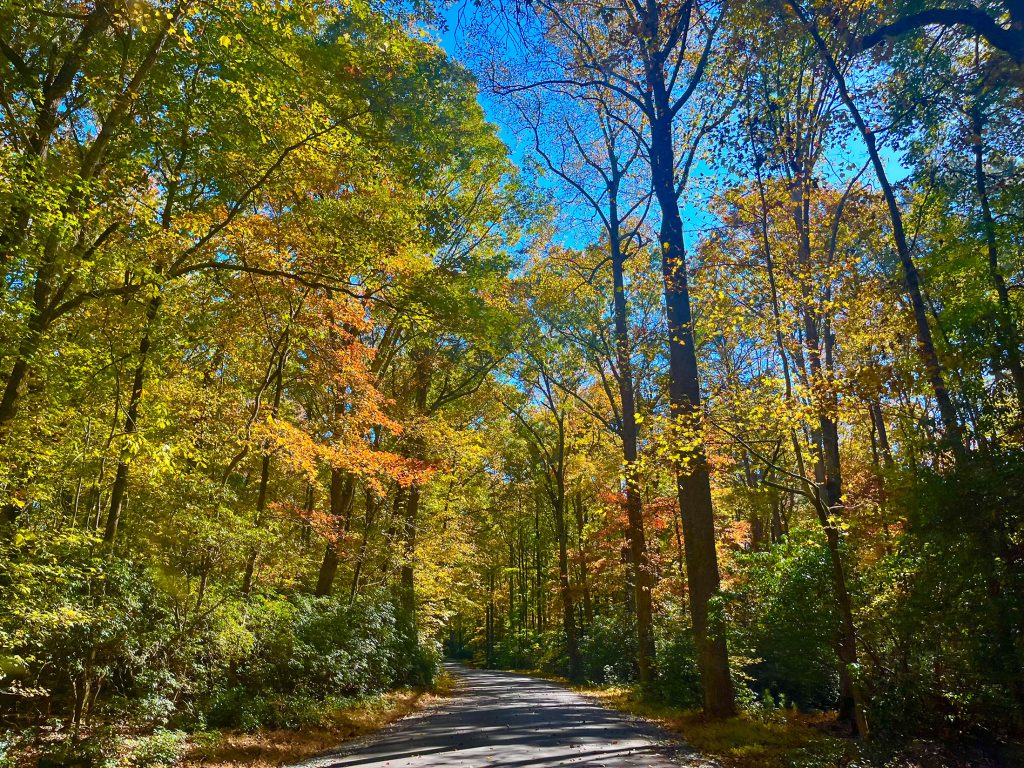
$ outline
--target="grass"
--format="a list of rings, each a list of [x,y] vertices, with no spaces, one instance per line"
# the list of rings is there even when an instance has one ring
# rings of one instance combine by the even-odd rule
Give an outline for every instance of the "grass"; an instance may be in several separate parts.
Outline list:
[[[455,685],[454,678],[443,672],[430,690],[406,689],[367,698],[331,713],[330,721],[327,725],[290,730],[263,729],[248,733],[227,731],[208,733],[194,739],[181,765],[191,768],[276,768],[327,752],[345,742],[368,734],[450,695]]]
[[[855,741],[830,735],[827,731],[832,721],[831,715],[805,715],[780,709],[764,719],[744,715],[724,720],[707,720],[701,713],[643,701],[633,687],[607,687],[603,688],[578,688],[579,692],[597,699],[607,706],[657,723],[667,730],[679,734],[683,740],[700,753],[713,758],[727,768],[829,768],[849,765],[858,756]]]

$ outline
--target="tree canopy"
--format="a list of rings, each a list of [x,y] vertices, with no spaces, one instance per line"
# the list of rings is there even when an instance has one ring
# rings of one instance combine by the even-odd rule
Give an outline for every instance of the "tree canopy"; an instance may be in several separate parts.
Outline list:
[[[545,670],[584,684],[633,686],[642,700],[744,721],[827,716],[865,764],[927,765],[921,743],[949,764],[1014,764],[1024,748],[1024,92],[1024,11],[1017,2],[631,0],[440,3],[363,0],[90,0],[0,3],[0,728],[0,767],[101,755],[105,765],[140,765],[165,746],[169,765],[204,730],[307,727],[348,701],[433,680],[444,655],[491,667]]]

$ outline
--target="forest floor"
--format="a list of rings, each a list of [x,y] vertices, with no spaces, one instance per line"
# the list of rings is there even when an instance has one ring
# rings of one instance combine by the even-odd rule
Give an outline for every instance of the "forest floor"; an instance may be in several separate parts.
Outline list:
[[[835,712],[805,713],[792,709],[774,709],[757,715],[747,714],[726,720],[707,720],[700,712],[644,701],[635,687],[575,687],[583,695],[595,698],[607,706],[650,721],[677,735],[696,750],[714,760],[723,768],[844,768],[882,766],[886,768],[1007,768],[1024,765],[1024,754],[1006,747],[974,742],[916,739],[897,744],[880,739],[864,742],[852,738],[847,725],[836,721]]]
[[[448,674],[442,674],[430,690],[406,689],[374,696],[333,712],[329,722],[321,726],[290,730],[280,729],[261,729],[254,732],[219,732],[192,744],[181,765],[185,768],[271,768],[294,764],[337,748],[341,745],[366,737],[394,722],[417,712],[428,710],[453,694],[454,678]]]
[[[755,715],[745,714],[726,720],[708,720],[700,712],[644,700],[636,686],[613,686],[575,685],[566,679],[534,670],[518,672],[541,678],[570,688],[581,695],[598,701],[604,706],[654,724],[692,748],[704,761],[692,764],[733,768],[842,768],[883,766],[889,768],[1024,768],[1024,751],[966,742],[944,742],[937,740],[917,740],[898,745],[877,740],[865,743],[850,737],[848,726],[836,722],[835,712],[806,713],[780,708]]]
[[[808,715],[782,709],[763,718],[742,716],[726,720],[708,720],[699,712],[643,701],[635,688],[611,686],[598,688],[579,688],[580,692],[601,701],[604,705],[649,720],[678,735],[695,749],[717,761],[724,768],[789,768],[794,765],[809,768],[828,768],[849,765],[859,756],[856,742],[839,734],[832,713]]]

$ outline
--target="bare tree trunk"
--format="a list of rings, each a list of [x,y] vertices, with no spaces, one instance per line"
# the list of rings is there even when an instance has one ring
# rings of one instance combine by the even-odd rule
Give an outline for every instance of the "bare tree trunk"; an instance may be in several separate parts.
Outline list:
[[[644,526],[641,493],[637,473],[638,443],[635,394],[628,326],[628,313],[624,282],[624,254],[619,240],[617,204],[613,195],[610,204],[609,220],[617,224],[611,236],[611,255],[614,294],[613,301],[616,348],[617,380],[621,404],[621,435],[623,447],[628,535],[633,575],[634,602],[638,645],[638,665],[640,686],[648,688],[654,679],[655,647],[654,643],[652,594],[653,576],[648,554]]]
[[[977,140],[973,143],[975,183],[981,209],[987,249],[989,275],[996,290],[998,305],[996,316],[997,338],[1006,355],[1006,362],[1013,381],[1019,411],[1018,420],[1024,420],[1024,365],[1021,358],[1019,334],[1005,278],[1000,268],[995,222],[991,209],[984,166],[984,148],[983,139],[984,121],[979,107],[975,106],[971,111],[972,125]]]
[[[568,533],[565,515],[565,502],[564,481],[560,478],[556,479],[557,488],[553,502],[553,509],[558,549],[559,591],[563,613],[563,623],[569,667],[568,677],[576,682],[582,678],[582,662],[579,651],[577,626],[575,616],[574,602],[569,573],[568,544]]]
[[[414,647],[419,645],[415,584],[415,565],[419,511],[422,488],[417,480],[408,487],[403,513],[401,517],[402,559],[399,576],[399,600],[400,618],[407,639]],[[414,415],[421,417],[427,415],[428,399],[433,371],[431,359],[427,353],[416,357],[412,396],[412,407]],[[422,458],[424,447],[422,439],[418,437],[413,440],[411,452],[414,458]],[[510,622],[512,619],[512,602],[514,594],[510,575]]]
[[[828,379],[830,375],[831,341],[826,326],[826,337],[823,345],[819,327],[820,318],[816,310],[810,277],[812,273],[807,169],[801,158],[795,158],[796,176],[793,183],[793,217],[798,236],[797,263],[806,277],[801,280],[801,304],[809,383],[818,419],[815,444],[815,477],[821,492],[819,515],[824,529],[830,560],[835,603],[840,619],[837,647],[839,662],[840,694],[838,712],[839,719],[849,720],[857,733],[867,736],[867,720],[861,693],[850,672],[857,663],[857,643],[851,603],[839,539],[839,528],[835,519],[841,515],[843,510],[841,461],[836,416],[838,405],[834,390]]]
[[[584,530],[586,524],[582,492],[578,491],[574,495],[574,507],[577,530],[578,547],[580,562],[580,583],[583,605],[583,621],[589,626],[593,621],[594,615],[591,592],[589,586],[589,572],[588,559],[586,554]]]
[[[124,433],[126,437],[135,434],[138,428],[139,409],[145,381],[145,375],[151,344],[151,336],[162,299],[159,294],[150,299],[147,308],[146,323],[139,346],[137,363],[134,374],[133,383],[124,425]],[[122,450],[111,491],[104,535],[104,542],[113,542],[118,531],[129,474],[129,461],[126,451]]]
[[[495,662],[494,648],[495,640],[495,629],[494,576],[493,568],[488,572],[489,600],[486,609],[486,659],[485,666],[489,668],[493,667]]]
[[[331,473],[330,506],[332,518],[336,521],[343,521],[341,532],[342,536],[348,531],[348,521],[354,496],[355,482],[353,478],[345,474],[342,470],[332,469]],[[319,571],[315,594],[319,596],[326,596],[331,594],[340,559],[338,548],[340,541],[331,540],[327,543],[324,557]]]
[[[411,629],[415,632],[415,615],[416,611],[414,562],[417,539],[417,525],[421,490],[418,483],[413,483],[408,490],[402,517],[402,545],[403,555],[400,571],[399,588],[401,609],[411,624]]]
[[[365,510],[363,532],[358,555],[355,565],[350,593],[350,602],[354,601],[359,589],[359,583],[363,566],[366,556],[370,531],[375,521],[378,501],[368,489],[366,493]]]
[[[736,712],[724,626],[710,614],[711,603],[720,593],[720,588],[709,470],[702,440],[698,440],[695,448],[677,470],[678,499],[682,518],[691,613],[701,675],[705,714],[714,717],[732,716]],[[653,185],[662,213],[661,237],[663,274],[670,357],[669,391],[672,417],[687,428],[701,429],[702,407],[687,276],[684,237],[675,181],[675,154],[672,135],[672,120],[667,93],[656,93],[655,101],[664,105],[651,123],[650,147]],[[665,85],[656,78],[650,78],[657,90]]]

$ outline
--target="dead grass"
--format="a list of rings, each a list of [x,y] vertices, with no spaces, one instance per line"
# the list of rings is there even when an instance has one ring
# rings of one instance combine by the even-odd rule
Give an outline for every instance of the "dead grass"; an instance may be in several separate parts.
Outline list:
[[[641,701],[632,688],[578,688],[581,693],[598,699],[605,705],[657,723],[668,730],[680,735],[685,742],[701,753],[715,759],[727,768],[788,768],[795,765],[828,767],[848,765],[856,756],[856,744],[850,740],[828,735],[827,729],[831,719],[830,715],[806,715],[782,711],[771,720],[760,720],[747,716],[711,721],[699,713]]]
[[[395,721],[451,695],[455,684],[454,678],[442,672],[431,691],[401,690],[366,699],[350,707],[336,710],[329,725],[291,730],[275,730],[265,729],[250,733],[226,732],[207,734],[193,743],[182,765],[188,768],[276,768],[327,752],[346,742],[373,732]]]
[[[588,686],[574,684],[566,678],[541,670],[514,670],[521,673],[564,685],[579,693],[596,699],[606,706],[656,723],[671,732],[679,735],[687,744],[700,753],[714,759],[726,768],[842,768],[854,762],[858,756],[857,745],[852,739],[838,737],[833,714],[805,714],[781,709],[768,718],[762,719],[744,715],[724,720],[708,720],[699,712],[646,701],[640,698],[636,688],[625,686]]]

